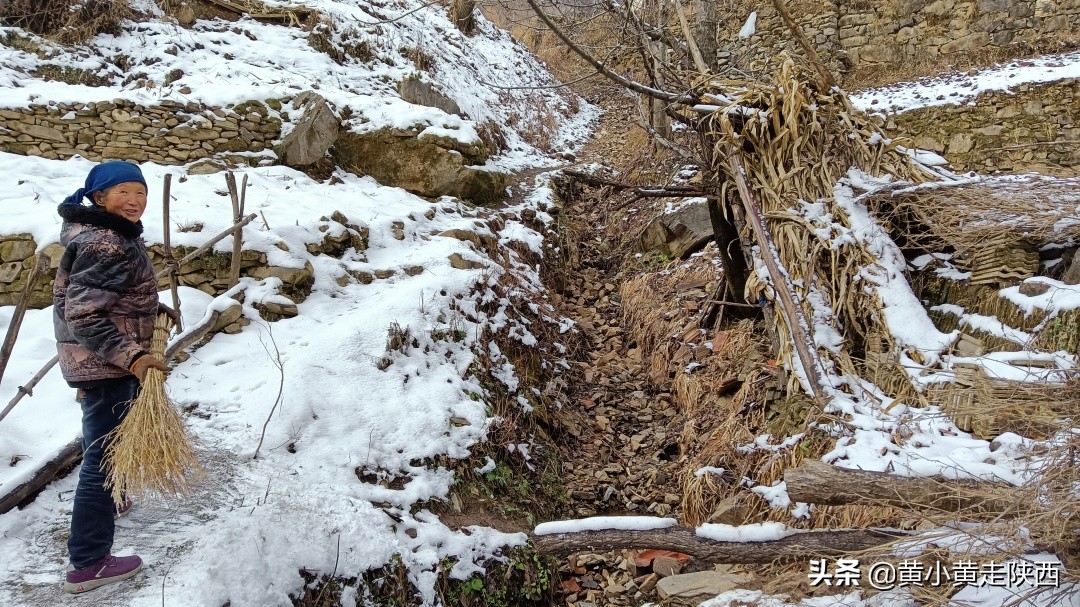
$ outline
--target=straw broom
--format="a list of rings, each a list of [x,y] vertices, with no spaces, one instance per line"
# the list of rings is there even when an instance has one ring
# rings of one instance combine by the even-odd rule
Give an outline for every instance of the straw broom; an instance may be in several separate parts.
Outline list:
[[[163,372],[150,367],[147,372],[138,395],[121,424],[107,436],[103,464],[108,471],[106,485],[111,491],[115,503],[120,506],[126,497],[154,492],[164,495],[185,494],[190,490],[192,481],[204,474],[204,470],[197,460],[179,414],[165,393]],[[151,347],[152,354],[163,360],[171,320],[162,313],[156,319]]]

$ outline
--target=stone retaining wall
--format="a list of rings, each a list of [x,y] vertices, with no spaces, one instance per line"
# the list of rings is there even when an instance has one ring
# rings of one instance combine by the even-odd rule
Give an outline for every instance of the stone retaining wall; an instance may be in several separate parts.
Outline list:
[[[0,235],[0,306],[13,305],[18,301],[35,260],[35,252],[38,246],[30,234]],[[314,269],[310,262],[299,268],[268,265],[267,253],[251,250],[242,250],[240,275],[260,279],[276,277],[282,280],[281,293],[299,304],[309,295],[314,282]],[[321,242],[306,244],[306,254],[340,257],[350,248],[360,251],[368,249],[369,228],[350,222],[341,212],[335,212],[332,217],[320,219],[320,230],[326,234]],[[210,251],[197,257],[181,267],[178,277],[178,284],[195,288],[214,296],[220,295],[227,290],[232,253]],[[31,295],[30,308],[39,309],[52,305],[52,286],[64,249],[59,243],[50,243],[41,251],[51,259],[47,277],[40,280]],[[154,266],[160,270],[165,267],[163,245],[155,243],[147,248]],[[174,258],[179,259],[193,251],[195,247],[174,247]],[[159,281],[159,290],[165,290],[170,286],[167,278]],[[330,230],[332,223],[341,224],[338,229]],[[279,243],[279,248],[288,249],[286,243]]]
[[[1013,45],[1039,46],[1047,41],[1074,37],[1073,31],[1080,27],[1080,0],[832,0],[816,1],[798,0],[789,3],[789,9],[819,52],[837,73],[843,74],[856,69],[942,61],[962,54],[990,56]],[[754,62],[785,50],[801,53],[770,3],[739,2],[736,7],[723,12],[718,36],[720,63],[749,70]],[[752,10],[758,10],[756,33],[747,39],[737,35]]]
[[[962,172],[972,170],[985,173],[994,171],[1019,172],[1035,171],[1046,174],[1062,176],[1080,176],[1080,78],[1047,85],[1019,85],[1010,93],[991,91],[980,95],[973,105],[954,105],[930,107],[898,114],[890,118],[884,127],[889,136],[908,140],[911,146],[940,153],[950,161],[952,169]]]
[[[0,109],[0,151],[58,159],[66,159],[76,155],[96,161],[121,159],[170,165],[183,164],[205,158],[263,151],[270,148],[281,136],[282,102],[277,100],[251,101],[227,108],[211,108],[199,104],[168,101],[150,107],[119,99],[111,102],[35,105],[21,109]]]

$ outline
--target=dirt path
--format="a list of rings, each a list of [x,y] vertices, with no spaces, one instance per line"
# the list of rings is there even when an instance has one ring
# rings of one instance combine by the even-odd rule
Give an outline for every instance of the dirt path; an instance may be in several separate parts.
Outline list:
[[[587,345],[571,362],[580,368],[580,378],[570,395],[569,432],[577,438],[560,453],[568,485],[570,517],[583,517],[603,515],[676,516],[681,499],[675,476],[678,471],[678,439],[684,423],[669,392],[657,392],[649,386],[647,363],[624,325],[624,311],[619,292],[622,281],[632,277],[622,262],[634,253],[626,248],[637,229],[612,219],[607,199],[587,197],[567,200],[561,212],[565,230],[573,235],[571,262],[561,288],[552,288],[552,298],[561,314],[575,321]],[[644,599],[656,600],[656,593],[639,588],[645,577],[635,566],[633,551],[580,556],[562,565],[557,604],[636,605]],[[624,108],[612,102],[593,138],[580,155],[578,164],[625,165],[632,152],[625,145],[632,126]]]

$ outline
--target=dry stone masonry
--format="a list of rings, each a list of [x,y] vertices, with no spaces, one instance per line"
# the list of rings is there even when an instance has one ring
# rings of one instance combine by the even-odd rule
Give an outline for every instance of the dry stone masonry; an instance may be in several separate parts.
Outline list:
[[[998,170],[1009,172],[1035,171],[1049,175],[1070,176],[1080,174],[1080,80],[1073,79],[1042,86],[1022,85],[1015,87],[1010,93],[991,91],[980,95],[973,105],[933,106],[896,115],[885,124],[887,133],[908,140],[912,146],[941,153],[949,160],[953,170],[987,172]]]
[[[96,161],[120,159],[171,165],[184,164],[206,158],[234,155],[234,160],[248,153],[257,153],[270,149],[281,133],[282,117],[278,112],[282,107],[282,100],[250,101],[227,108],[208,107],[194,102],[184,103],[165,101],[155,106],[145,106],[121,99],[110,102],[64,103],[31,106],[19,109],[0,109],[0,151],[58,159],[67,159],[77,155]]]
[[[38,245],[30,234],[22,234],[0,235],[0,306],[13,305],[18,301],[35,260]],[[275,277],[282,280],[280,292],[295,302],[300,303],[310,294],[314,281],[314,269],[309,261],[302,267],[270,266],[265,252],[244,249],[241,254],[240,275],[260,279]],[[369,228],[352,222],[340,212],[336,212],[330,217],[321,217],[317,226],[324,235],[322,241],[306,244],[306,252],[312,255],[328,255],[340,258],[348,250],[364,251],[368,248]],[[231,253],[209,251],[180,266],[178,277],[178,284],[192,287],[214,296],[224,293],[228,287]],[[40,251],[51,260],[46,277],[40,280],[31,295],[30,307],[38,309],[52,305],[52,284],[64,249],[59,243],[50,243]],[[153,244],[147,248],[155,268],[165,268],[163,244]],[[174,247],[173,254],[176,260],[193,251],[195,247]],[[268,310],[277,316],[288,315],[288,310]],[[159,281],[159,289],[168,289],[168,278]],[[280,242],[278,247],[288,251],[288,245]]]
[[[838,73],[877,66],[885,67],[918,63],[966,53],[987,56],[1013,45],[1037,46],[1049,39],[1070,37],[1080,19],[1080,0],[835,0],[815,1],[799,0],[789,3],[792,13],[816,48]],[[719,34],[721,63],[746,70],[756,61],[785,50],[794,51],[796,46],[770,3],[741,3],[738,10],[731,11]],[[745,39],[738,35],[751,10],[758,10],[758,16],[754,34]]]

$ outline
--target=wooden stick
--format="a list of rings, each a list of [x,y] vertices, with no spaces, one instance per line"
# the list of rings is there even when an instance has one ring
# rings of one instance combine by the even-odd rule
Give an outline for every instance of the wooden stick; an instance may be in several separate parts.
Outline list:
[[[169,272],[171,297],[174,310],[178,313],[177,332],[183,332],[182,320],[178,318],[181,304],[178,293],[177,268],[172,255],[171,241],[170,208],[171,173],[167,173],[164,177],[163,212],[163,233],[165,265]]]
[[[721,300],[710,299],[705,303],[729,306],[752,308],[759,308],[760,306],[753,304],[744,303]]]
[[[534,545],[539,553],[554,555],[566,555],[578,552],[603,552],[611,550],[648,548],[679,552],[709,563],[737,563],[756,564],[798,560],[813,557],[848,555],[880,546],[911,535],[905,531],[889,529],[849,529],[812,531],[797,533],[776,540],[739,542],[710,540],[696,535],[695,530],[683,526],[647,531],[616,530],[592,531],[533,536]]]
[[[241,229],[257,217],[254,213],[248,215],[238,222],[216,235],[197,249],[179,260],[178,265],[182,266],[199,255],[205,252],[218,242],[235,231]],[[157,278],[165,277],[167,270],[157,273]]]
[[[34,388],[37,384],[58,362],[60,356],[56,355],[41,368],[31,379],[25,386],[20,386],[16,395],[0,414],[0,420],[3,420],[14,407],[24,396],[31,395]]]
[[[1013,516],[1030,511],[1035,505],[1029,500],[1017,499],[1017,488],[1009,484],[970,480],[951,480],[939,477],[905,477],[888,473],[840,468],[820,461],[806,460],[797,468],[784,470],[784,478],[791,501],[827,505],[842,505],[855,504],[929,509],[948,512],[965,511],[991,512],[997,515],[1009,514]]]
[[[703,74],[709,73],[709,69],[700,51],[689,26],[685,12],[682,7],[680,2],[675,2],[674,4],[680,24],[682,28],[693,61],[697,70]]]
[[[166,349],[164,359],[167,362],[171,361],[179,352],[198,341],[215,325],[224,311],[215,309],[207,314],[188,330],[187,334],[181,335]],[[215,307],[215,302],[226,297],[235,298],[246,290],[246,285],[239,285],[215,298],[210,305],[211,309]]]
[[[29,274],[7,330],[6,336],[0,351],[0,380],[1,382],[9,360],[28,305],[30,296],[40,276],[44,274],[48,267],[49,259],[45,254],[39,254]]]
[[[761,252],[761,256],[772,280],[800,364],[806,377],[811,396],[820,403],[824,403],[823,388],[824,384],[819,371],[822,367],[814,345],[808,333],[810,326],[803,309],[796,303],[789,277],[778,254],[778,250],[747,180],[740,153],[731,143],[725,145],[725,151],[731,172],[735,177],[736,184],[746,212],[747,219]],[[736,139],[730,125],[725,123],[729,142]]]
[[[16,487],[0,499],[0,514],[10,511],[28,499],[63,472],[74,466],[82,456],[82,439],[80,438],[69,443],[51,460],[42,467],[29,479]]]
[[[233,234],[233,246],[228,283],[227,287],[231,289],[239,281],[239,277],[241,260],[242,238],[242,230],[236,230]],[[225,176],[232,205],[233,219],[234,223],[239,222],[242,214],[242,209],[238,192],[234,172],[228,171]]]
[[[789,11],[784,0],[771,0],[774,6],[785,24],[802,47],[812,65],[829,88],[840,88],[838,83],[802,30]]]

